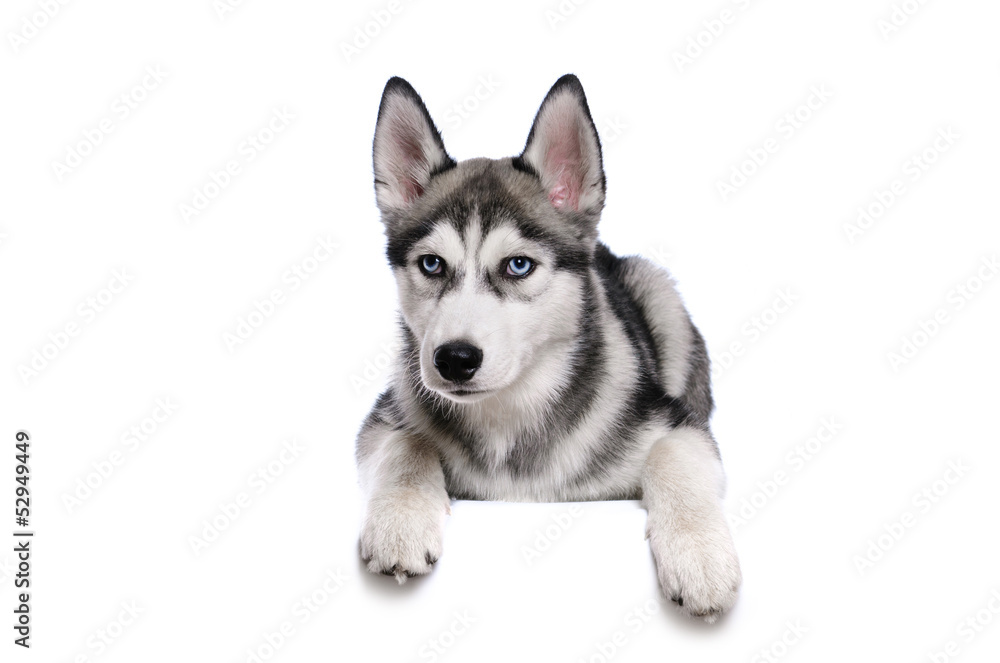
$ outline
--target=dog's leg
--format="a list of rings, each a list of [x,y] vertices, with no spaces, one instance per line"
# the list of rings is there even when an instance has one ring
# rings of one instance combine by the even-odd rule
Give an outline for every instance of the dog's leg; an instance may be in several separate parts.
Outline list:
[[[643,471],[642,483],[643,505],[648,511],[647,532],[660,584],[665,594],[691,615],[703,617],[710,623],[735,603],[741,576],[738,560],[722,507],[725,479],[711,434],[693,427],[683,426],[672,431],[653,445]]]
[[[431,445],[402,431],[394,431],[382,425],[362,431],[359,441],[359,465],[362,487],[366,491],[367,504],[360,539],[360,552],[370,572],[394,575],[401,584],[409,577],[428,573],[441,554],[444,516],[451,511],[443,472],[439,457]]]

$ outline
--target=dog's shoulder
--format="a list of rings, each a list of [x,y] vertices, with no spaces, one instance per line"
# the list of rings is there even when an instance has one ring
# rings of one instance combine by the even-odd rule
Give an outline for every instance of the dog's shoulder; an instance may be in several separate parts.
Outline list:
[[[691,409],[700,419],[707,420],[713,407],[710,386],[708,357],[703,337],[693,323],[677,289],[675,281],[667,269],[641,256],[616,257],[604,244],[598,244],[594,264],[611,299],[620,301],[615,311],[625,308],[624,302],[628,302],[638,315],[625,315],[626,327],[641,326],[652,340],[659,381],[668,395],[685,400]]]

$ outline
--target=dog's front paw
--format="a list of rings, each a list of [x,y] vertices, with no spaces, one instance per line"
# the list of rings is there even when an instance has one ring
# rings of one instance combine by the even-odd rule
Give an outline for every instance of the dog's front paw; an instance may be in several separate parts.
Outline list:
[[[715,622],[722,613],[730,609],[735,603],[742,577],[734,545],[724,520],[709,526],[667,527],[651,523],[647,532],[661,588],[665,594],[691,616],[702,617],[709,623]]]
[[[369,500],[360,539],[360,553],[370,572],[395,576],[400,585],[409,577],[428,574],[442,553],[443,524],[444,517],[449,510],[447,496],[435,495],[415,490],[394,490],[375,495]]]

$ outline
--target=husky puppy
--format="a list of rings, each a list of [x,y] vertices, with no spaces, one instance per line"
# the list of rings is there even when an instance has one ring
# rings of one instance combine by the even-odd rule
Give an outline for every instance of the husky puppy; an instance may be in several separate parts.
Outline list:
[[[617,257],[599,241],[597,227],[606,195],[600,142],[579,79],[568,74],[557,81],[543,100],[520,156],[496,160],[480,158],[457,162],[449,156],[422,99],[406,81],[395,76],[386,83],[379,109],[373,149],[376,199],[387,238],[387,257],[397,282],[402,346],[391,381],[362,426],[357,441],[357,462],[367,502],[359,549],[370,571],[405,578],[428,573],[442,552],[443,523],[451,499],[526,501],[640,500],[648,513],[646,532],[663,592],[688,613],[712,621],[734,604],[742,576],[721,501],[725,482],[718,448],[708,428],[712,402],[706,349],[666,271],[639,257]]]

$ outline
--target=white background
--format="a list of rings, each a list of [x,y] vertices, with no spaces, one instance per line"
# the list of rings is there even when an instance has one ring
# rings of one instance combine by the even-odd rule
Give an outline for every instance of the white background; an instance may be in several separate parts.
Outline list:
[[[2,15],[0,179],[0,425],[4,540],[13,541],[14,433],[28,429],[32,442],[32,649],[13,646],[13,543],[0,554],[3,661],[247,661],[250,648],[277,660],[626,661],[754,661],[762,649],[785,661],[894,660],[994,661],[1000,646],[997,508],[998,278],[980,262],[1000,254],[996,189],[1000,107],[996,2],[908,2],[891,33],[892,1],[622,3],[540,3],[401,2],[384,27],[388,3],[249,2],[221,14],[212,2],[70,2],[47,18],[33,0],[6,1]],[[608,191],[601,236],[616,252],[644,254],[670,268],[717,364],[715,429],[730,482],[726,511],[751,515],[734,530],[745,579],[739,604],[714,627],[688,620],[659,597],[637,503],[528,505],[456,503],[445,530],[445,553],[432,576],[403,585],[365,573],[355,549],[361,507],[353,458],[354,434],[385,380],[385,345],[393,339],[395,295],[373,197],[370,146],[381,89],[389,75],[403,75],[421,92],[454,158],[519,153],[544,92],[566,71],[580,75],[604,143]],[[241,171],[188,223],[180,210],[232,159]],[[232,353],[224,340],[276,288],[285,299]],[[295,117],[252,161],[240,144],[266,127],[276,108]],[[845,228],[896,181],[899,194],[852,242]],[[140,445],[121,441],[155,411],[158,398],[177,407]],[[790,458],[832,417],[838,431],[802,462]],[[190,544],[214,518],[227,528],[198,555]],[[726,197],[718,189],[740,165],[753,175]],[[259,494],[250,477],[268,464],[282,473]],[[314,592],[326,603],[303,623],[297,602]],[[242,493],[251,500],[229,524],[219,510]],[[66,175],[53,166],[77,148],[89,153]],[[334,256],[311,263],[318,237],[338,244]],[[921,345],[904,363],[890,361],[906,337]],[[367,26],[376,35],[349,57],[343,50]],[[129,285],[106,302],[114,271],[125,270]],[[281,466],[282,441],[293,437],[303,450]],[[273,652],[265,646],[285,621],[294,629]],[[132,601],[142,612],[122,628],[120,604]],[[328,570],[343,577],[333,596],[321,589]],[[119,99],[144,82],[126,118]],[[770,309],[780,290],[795,299],[791,308]],[[286,270],[316,268],[295,288]],[[86,145],[104,119],[113,131]],[[107,303],[88,315],[88,297]],[[976,615],[986,626],[957,628]],[[939,308],[948,322],[927,326]]]

